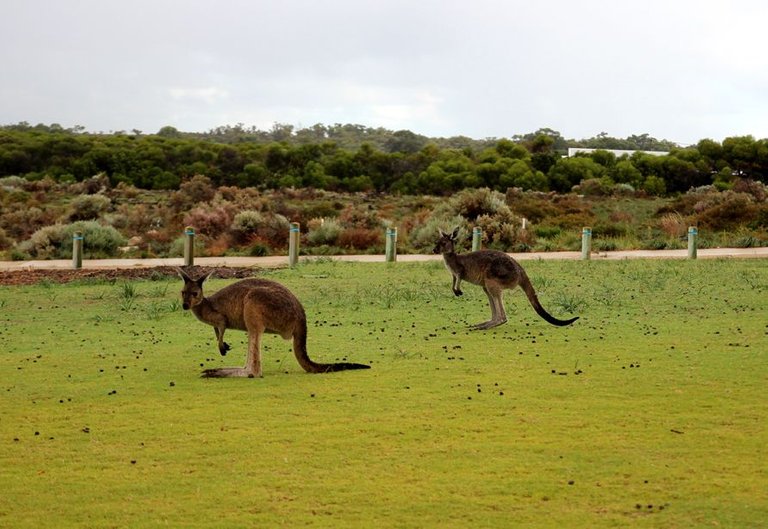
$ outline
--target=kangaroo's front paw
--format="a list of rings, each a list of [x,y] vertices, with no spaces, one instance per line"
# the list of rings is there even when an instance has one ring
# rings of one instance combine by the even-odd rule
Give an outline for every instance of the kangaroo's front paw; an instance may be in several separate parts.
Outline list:
[[[219,349],[221,356],[226,356],[227,353],[231,348],[229,344],[225,342],[223,342]]]
[[[462,296],[463,294],[463,292],[459,289],[454,289],[453,291],[456,297],[457,296]]]

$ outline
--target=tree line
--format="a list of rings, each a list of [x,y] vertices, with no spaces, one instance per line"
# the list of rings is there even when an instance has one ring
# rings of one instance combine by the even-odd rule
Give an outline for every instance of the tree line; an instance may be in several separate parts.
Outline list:
[[[621,139],[602,134],[585,140],[568,140],[552,129],[542,129],[528,134],[478,140],[465,137],[428,138],[406,130],[396,131],[352,125],[317,125],[302,129],[276,123],[268,132],[240,125],[220,127],[204,133],[185,133],[169,126],[149,135],[137,130],[87,134],[82,127],[66,128],[56,125],[30,125],[24,122],[0,127],[0,176],[20,176],[32,180],[48,177],[60,182],[82,181],[102,173],[115,185],[121,182],[144,189],[178,189],[181,183],[198,174],[206,175],[216,185],[262,188],[307,187],[337,191],[373,191],[408,194],[449,194],[462,189],[483,187],[503,191],[513,186],[527,190],[569,192],[578,186],[607,194],[615,190],[643,191],[651,195],[675,194],[708,184],[727,190],[737,178],[768,182],[768,139],[757,140],[751,136],[730,137],[720,142],[705,138],[693,146],[684,147],[643,134]],[[599,150],[573,157],[564,156],[569,147],[585,147]],[[630,156],[618,157],[606,149],[638,150]],[[641,151],[667,151],[665,155],[649,154]]]

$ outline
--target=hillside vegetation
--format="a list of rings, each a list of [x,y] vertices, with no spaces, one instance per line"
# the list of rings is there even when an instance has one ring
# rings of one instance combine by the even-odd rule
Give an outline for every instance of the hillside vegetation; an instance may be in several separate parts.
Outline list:
[[[689,224],[700,227],[703,246],[755,246],[767,244],[768,141],[747,137],[727,138],[721,143],[706,139],[686,149],[642,134],[619,140],[603,134],[587,140],[565,140],[557,131],[546,129],[508,139],[429,138],[407,131],[390,131],[352,125],[316,126],[298,130],[278,123],[269,131],[224,126],[205,133],[184,133],[166,126],[156,134],[127,133],[91,134],[77,128],[21,124],[0,127],[0,250],[6,259],[69,258],[72,236],[77,231],[84,233],[86,257],[172,256],[181,254],[183,227],[192,226],[198,234],[198,255],[242,254],[263,255],[285,251],[290,221],[302,224],[302,252],[312,254],[383,252],[385,227],[398,227],[398,252],[429,252],[438,228],[461,227],[466,237],[476,225],[483,229],[485,246],[516,252],[578,249],[580,228],[592,226],[597,250],[678,248]],[[597,150],[572,157],[562,155],[573,145]],[[635,154],[619,156],[605,149],[635,149]]]
[[[620,140],[603,135],[587,140],[566,140],[556,131],[546,128],[527,135],[478,141],[467,138],[431,139],[406,131],[390,131],[353,126],[325,127],[321,125],[297,131],[285,126],[265,132],[241,128],[225,128],[204,134],[183,133],[166,126],[156,134],[89,134],[55,126],[30,126],[24,123],[0,128],[0,176],[20,176],[32,181],[48,177],[59,183],[81,182],[99,174],[106,175],[112,186],[122,183],[145,189],[177,189],[181,183],[198,174],[207,175],[215,186],[255,187],[261,190],[294,187],[346,192],[371,191],[404,194],[446,195],[468,188],[483,188],[504,192],[510,187],[538,191],[571,192],[575,186],[587,186],[593,193],[640,192],[654,196],[667,196],[705,185],[714,185],[721,190],[730,189],[738,178],[766,182],[768,178],[768,140],[756,140],[750,136],[726,138],[722,143],[707,139],[685,148],[643,135]],[[639,152],[618,158],[614,153],[602,150],[573,157],[563,156],[571,146],[604,149],[633,149]]]
[[[721,191],[712,186],[698,188],[674,198],[645,197],[632,193],[607,195],[542,193],[511,188],[505,193],[485,188],[463,190],[450,197],[427,195],[396,195],[380,193],[343,193],[310,189],[263,190],[214,185],[208,176],[195,175],[175,191],[143,190],[121,183],[113,187],[105,174],[78,183],[62,183],[49,178],[33,181],[18,177],[0,178],[0,256],[12,260],[71,258],[73,233],[85,234],[85,258],[182,256],[184,227],[191,226],[196,230],[196,255],[265,255],[286,253],[290,222],[299,222],[302,234],[301,247],[302,254],[383,253],[385,227],[398,228],[398,253],[430,253],[438,230],[460,226],[466,239],[476,225],[483,229],[483,246],[513,252],[578,250],[582,226],[593,227],[595,250],[683,248],[688,225],[699,226],[701,247],[747,247],[768,245],[768,193],[763,183],[743,179],[735,181],[732,189]]]

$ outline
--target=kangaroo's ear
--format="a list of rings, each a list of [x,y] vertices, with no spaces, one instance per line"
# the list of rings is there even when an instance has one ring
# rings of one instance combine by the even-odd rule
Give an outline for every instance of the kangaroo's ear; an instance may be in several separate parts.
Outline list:
[[[453,231],[451,235],[451,238],[454,239],[454,240],[458,238],[459,231],[459,227],[456,227]]]
[[[198,279],[197,283],[202,286],[202,285],[205,281],[213,276],[216,270],[212,270]]]
[[[176,270],[179,276],[183,279],[185,283],[192,281],[191,279],[184,271],[181,267],[176,267]]]
[[[448,237],[448,235],[440,229],[438,228],[439,235],[442,237]]]

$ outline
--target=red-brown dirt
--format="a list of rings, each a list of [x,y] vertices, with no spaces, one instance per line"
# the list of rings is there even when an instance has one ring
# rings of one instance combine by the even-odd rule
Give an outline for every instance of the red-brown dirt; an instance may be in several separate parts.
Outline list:
[[[0,270],[0,285],[6,286],[13,285],[28,285],[46,281],[57,283],[66,283],[71,281],[96,279],[105,280],[125,280],[170,277],[178,277],[175,266],[160,266],[158,267],[136,268],[98,269],[39,269],[17,270]],[[215,277],[227,279],[232,278],[244,278],[253,276],[259,271],[252,268],[222,267],[215,267],[195,266],[190,273],[196,277],[212,271]]]

